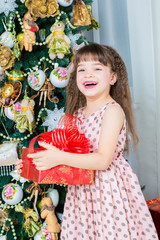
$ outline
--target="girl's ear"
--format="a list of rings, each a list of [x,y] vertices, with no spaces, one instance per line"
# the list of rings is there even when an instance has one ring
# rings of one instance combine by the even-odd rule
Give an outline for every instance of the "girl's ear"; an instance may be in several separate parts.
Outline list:
[[[112,85],[114,85],[116,83],[117,79],[117,73],[115,72],[112,73],[112,77],[110,83]]]

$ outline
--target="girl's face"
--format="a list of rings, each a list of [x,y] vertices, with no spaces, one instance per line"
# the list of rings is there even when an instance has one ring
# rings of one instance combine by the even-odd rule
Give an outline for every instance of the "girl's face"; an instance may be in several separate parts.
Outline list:
[[[117,75],[111,71],[111,70],[110,66],[106,66],[102,64],[98,61],[94,61],[91,60],[87,61],[82,61],[78,64],[77,71],[77,85],[80,91],[84,94],[87,99],[95,99],[95,100],[100,97],[106,97],[106,99],[109,95],[110,90],[110,86],[114,84],[116,81]]]

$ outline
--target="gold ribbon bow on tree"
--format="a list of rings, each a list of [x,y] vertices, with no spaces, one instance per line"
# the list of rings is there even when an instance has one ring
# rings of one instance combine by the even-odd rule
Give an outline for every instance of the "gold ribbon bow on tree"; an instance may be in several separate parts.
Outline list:
[[[38,215],[33,209],[27,208],[26,209],[22,206],[21,205],[17,205],[15,208],[16,213],[17,212],[20,212],[24,214],[25,222],[24,220],[24,224],[23,226],[26,233],[27,231],[27,233],[29,237],[33,237],[37,231],[38,232],[41,229],[42,225],[43,224],[39,221],[39,217]]]
[[[83,2],[82,0],[75,0],[75,4],[73,10],[73,22],[75,26],[81,26],[90,25],[91,23],[91,14],[89,10]]]

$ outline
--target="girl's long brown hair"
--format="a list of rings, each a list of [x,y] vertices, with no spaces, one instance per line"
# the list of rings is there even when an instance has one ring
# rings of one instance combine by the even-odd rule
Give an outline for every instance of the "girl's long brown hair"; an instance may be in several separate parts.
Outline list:
[[[66,97],[67,105],[66,113],[72,114],[76,112],[80,107],[86,106],[86,98],[79,90],[76,83],[76,72],[79,61],[85,61],[89,60],[98,61],[106,66],[110,66],[112,71],[117,73],[117,80],[115,84],[111,86],[110,93],[111,97],[122,107],[126,116],[127,124],[127,130],[126,147],[128,151],[128,143],[129,145],[128,137],[128,133],[131,133],[133,140],[134,146],[136,146],[138,139],[137,135],[136,135],[134,118],[132,102],[129,86],[128,79],[128,75],[126,67],[124,62],[121,57],[116,50],[109,46],[105,45],[93,44],[89,44],[79,49],[74,57],[73,63],[74,65],[74,70],[71,74],[69,82],[67,88],[67,93]]]

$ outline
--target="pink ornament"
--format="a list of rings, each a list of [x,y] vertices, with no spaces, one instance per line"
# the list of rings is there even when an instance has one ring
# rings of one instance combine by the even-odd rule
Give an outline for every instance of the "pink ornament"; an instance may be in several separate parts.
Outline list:
[[[36,91],[39,91],[43,85],[45,81],[45,74],[42,70],[38,70],[35,72],[33,72],[29,74],[28,79],[28,83],[30,87]]]
[[[16,102],[14,106],[15,106],[15,111],[17,112],[21,111],[21,104],[18,102]]]
[[[59,67],[53,70],[52,71],[49,78],[51,82],[55,87],[59,88],[63,88],[67,86],[69,79],[69,75],[65,68]]]
[[[11,185],[7,185],[5,188],[5,194],[6,198],[10,198],[12,196],[13,197],[16,192],[16,188],[15,190],[12,186],[11,188]]]
[[[17,204],[21,201],[23,197],[23,193],[22,189],[18,184],[10,183],[6,185],[5,186],[3,189],[2,194],[2,198],[5,202],[6,204],[13,205]]]

